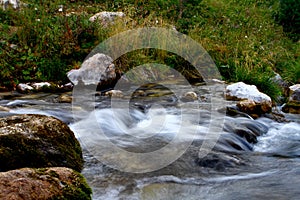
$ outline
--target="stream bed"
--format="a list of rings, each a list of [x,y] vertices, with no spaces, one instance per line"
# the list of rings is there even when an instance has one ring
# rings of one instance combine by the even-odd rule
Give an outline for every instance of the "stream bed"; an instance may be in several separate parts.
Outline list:
[[[87,114],[74,118],[72,111],[82,109],[69,103],[60,103],[56,101],[59,95],[42,93],[30,95],[13,95],[1,94],[0,105],[10,108],[9,112],[0,111],[0,116],[6,116],[16,114],[42,114],[56,117],[68,124],[82,145],[85,162],[85,166],[82,172],[93,190],[93,199],[189,199],[223,199],[299,199],[300,195],[300,115],[284,114],[290,122],[281,123],[262,117],[255,120],[240,116],[221,116],[220,123],[222,130],[216,137],[206,134],[210,128],[212,116],[209,107],[209,101],[203,101],[203,106],[197,107],[194,102],[184,102],[165,91],[163,95],[145,95],[152,98],[138,97],[129,99],[129,108],[117,108],[111,107],[110,98],[98,95],[95,102],[95,109]],[[208,98],[205,93],[206,89],[203,85],[194,88],[202,99]],[[216,140],[214,144],[204,156],[200,156],[203,147],[213,140]],[[173,144],[176,148],[161,153],[160,149],[169,148],[168,144]],[[164,91],[164,87],[154,89]],[[110,145],[117,146],[117,150],[111,147]],[[159,152],[159,154],[149,154],[152,152]],[[147,89],[153,92],[153,88]],[[135,155],[143,155],[136,158]]]

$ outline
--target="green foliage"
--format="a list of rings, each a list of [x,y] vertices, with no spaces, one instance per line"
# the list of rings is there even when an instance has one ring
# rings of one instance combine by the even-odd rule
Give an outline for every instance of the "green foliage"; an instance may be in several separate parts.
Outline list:
[[[280,62],[278,68],[281,69],[281,74],[283,78],[287,81],[292,84],[295,84],[300,83],[300,58],[298,58],[298,59],[292,62],[288,62],[288,61],[281,63]]]
[[[132,52],[126,54],[120,57],[116,61],[116,66],[124,72],[128,71],[134,67],[149,63],[156,63],[164,65],[176,70],[182,75],[186,77],[186,79],[191,83],[204,81],[203,80],[200,73],[187,61],[183,58],[173,53],[168,52],[163,50],[155,49],[143,49],[141,50],[136,50]],[[163,72],[167,72],[163,68],[159,68],[158,73],[161,73],[157,76],[163,75],[167,75]]]
[[[78,65],[78,61],[83,61],[86,56],[92,49],[97,41],[96,26],[88,21],[88,16],[84,12],[79,15],[75,14],[68,16],[63,15],[58,12],[58,6],[63,1],[50,1],[43,4],[39,4],[40,0],[35,2],[30,2],[27,7],[18,12],[10,10],[0,12],[0,18],[3,19],[2,29],[3,31],[0,35],[1,42],[0,47],[0,67],[1,65],[0,78],[2,81],[1,85],[13,85],[23,81],[34,81],[43,80],[61,82],[67,82],[66,72]],[[11,48],[12,43],[17,47]]]
[[[283,62],[289,65],[298,66],[293,64],[299,55],[299,45],[291,41],[282,30],[282,27],[275,22],[274,17],[274,13],[279,9],[279,2],[275,0],[271,1],[262,1],[246,0],[242,1],[234,0],[224,0],[220,1],[214,0],[207,0],[202,2],[200,15],[198,25],[189,31],[190,36],[201,43],[211,56],[215,62],[225,80],[236,81],[242,81],[257,85],[261,91],[267,93],[275,99],[278,94],[278,89],[272,88],[271,84],[264,86],[263,81],[269,82],[270,78],[274,75],[273,71],[278,72],[289,71],[293,68],[280,67]],[[295,74],[290,73],[290,76],[285,76],[286,79],[295,79]]]
[[[298,0],[280,0],[280,8],[278,14],[278,20],[280,24],[284,27],[284,31],[288,32],[290,37],[295,41],[298,41],[300,38],[300,1]]]
[[[187,34],[202,45],[208,52],[215,62],[225,80],[238,80],[250,83],[253,75],[253,82],[262,85],[262,80],[268,81],[274,71],[279,73],[290,83],[299,83],[299,43],[295,42],[294,34],[299,33],[299,0],[288,0],[284,1],[272,0],[267,1],[263,0],[158,0],[145,1],[127,0],[96,0],[92,1],[86,0],[70,3],[64,0],[47,1],[33,0],[24,2],[29,5],[17,12],[13,10],[0,11],[0,73],[1,85],[14,85],[22,81],[33,81],[42,80],[66,82],[67,80],[65,73],[72,68],[78,68],[86,56],[97,44],[115,34],[131,29],[148,26],[165,27],[175,27],[179,32]],[[195,74],[194,68],[181,58],[171,53],[151,50],[142,50],[126,54],[116,61],[119,71],[125,71],[135,66],[149,62],[155,62],[168,65],[177,70],[191,79],[199,80],[199,76]],[[118,21],[107,28],[95,23],[88,22],[89,17],[100,11],[123,11],[126,15],[125,21]],[[285,31],[292,32],[294,41],[287,37]],[[58,5],[64,5],[64,12],[58,12]],[[247,76],[237,75],[242,72],[241,68],[245,68]],[[274,90],[260,86],[261,90]],[[12,49],[12,44],[18,45]],[[67,16],[71,12],[76,13]]]

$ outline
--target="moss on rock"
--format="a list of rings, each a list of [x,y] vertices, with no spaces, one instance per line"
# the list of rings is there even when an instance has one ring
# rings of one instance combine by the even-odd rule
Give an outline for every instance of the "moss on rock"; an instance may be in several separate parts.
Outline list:
[[[10,117],[0,118],[0,171],[4,171],[26,167],[32,167],[36,168],[47,167],[68,167],[78,171],[82,171],[83,163],[82,151],[79,143],[72,132],[66,124],[53,117],[38,115],[16,115]]]
[[[30,168],[24,168],[0,173],[0,199],[24,199],[28,200],[41,199],[49,199],[53,200],[60,199],[85,200],[90,200],[92,191],[90,187],[88,186],[84,177],[79,173],[71,169],[63,167],[55,167],[51,168],[40,168],[36,169]]]

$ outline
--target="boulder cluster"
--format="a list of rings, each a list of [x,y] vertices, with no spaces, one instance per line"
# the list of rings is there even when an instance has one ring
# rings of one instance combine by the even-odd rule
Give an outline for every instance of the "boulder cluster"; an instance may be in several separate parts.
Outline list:
[[[259,91],[255,85],[248,85],[242,82],[240,82],[231,84],[226,87],[225,96],[227,100],[237,101],[236,105],[239,110],[240,111],[248,114],[254,118],[256,118],[264,114],[272,112],[272,107],[274,104],[269,96]],[[288,88],[288,99],[287,103],[282,106],[282,111],[287,113],[300,114],[300,84],[296,84]]]
[[[91,190],[83,177],[80,173],[83,167],[83,162],[82,151],[79,143],[72,132],[67,125],[54,117],[39,115],[26,114],[24,115],[16,115],[0,118],[0,199],[79,199],[91,199]]]

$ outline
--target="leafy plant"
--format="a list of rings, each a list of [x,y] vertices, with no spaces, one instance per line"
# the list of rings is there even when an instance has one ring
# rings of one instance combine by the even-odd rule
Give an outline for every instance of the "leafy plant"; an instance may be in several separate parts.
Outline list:
[[[298,41],[300,38],[300,1],[298,0],[280,0],[280,6],[278,14],[278,19],[279,23],[283,26],[285,32],[288,32],[290,37],[295,41]]]
[[[79,68],[81,63],[92,49],[104,40],[115,34],[131,29],[151,26],[173,28],[182,33],[187,34],[202,45],[208,52],[218,67],[224,79],[231,81],[242,81],[257,85],[262,91],[270,94],[275,99],[277,95],[276,89],[269,85],[263,85],[268,83],[273,71],[280,73],[290,84],[299,82],[299,44],[287,37],[285,31],[289,31],[294,34],[298,32],[299,12],[298,0],[288,0],[284,1],[272,0],[267,1],[263,0],[157,0],[144,1],[128,0],[96,0],[92,1],[86,0],[70,3],[64,0],[44,1],[36,0],[24,1],[28,5],[17,11],[10,9],[4,11],[0,9],[0,84],[12,87],[16,84],[23,81],[37,81],[42,80],[64,82],[68,81],[65,74],[69,70],[73,68]],[[146,49],[129,53],[115,61],[119,71],[124,71],[140,64],[155,62],[168,65],[179,71],[189,79],[200,80],[198,75],[191,65],[178,56],[167,52]],[[117,21],[112,26],[104,27],[99,23],[90,23],[89,17],[100,11],[122,11],[127,15],[124,19]],[[63,12],[58,11],[59,5],[63,5]],[[284,29],[277,23],[275,19],[283,25]],[[275,12],[277,17],[273,17]]]

